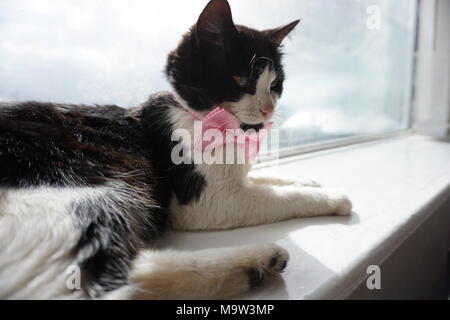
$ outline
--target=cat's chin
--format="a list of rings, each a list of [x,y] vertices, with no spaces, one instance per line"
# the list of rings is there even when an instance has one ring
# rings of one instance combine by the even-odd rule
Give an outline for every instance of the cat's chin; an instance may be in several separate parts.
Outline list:
[[[240,127],[241,127],[242,130],[246,131],[251,129],[256,131],[257,132],[264,127],[264,123],[252,124],[242,123]]]

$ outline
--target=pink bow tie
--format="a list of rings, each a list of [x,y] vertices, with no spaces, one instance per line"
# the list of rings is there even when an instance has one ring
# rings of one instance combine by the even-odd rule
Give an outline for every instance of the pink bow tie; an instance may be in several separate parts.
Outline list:
[[[251,132],[245,131],[240,128],[240,121],[231,113],[220,107],[216,107],[203,118],[197,114],[189,110],[188,111],[189,113],[199,120],[201,120],[200,129],[196,134],[194,145],[194,148],[198,150],[212,150],[223,146],[229,143],[234,143],[240,148],[244,150],[245,160],[246,163],[254,161],[259,153],[261,142],[266,138],[268,131],[272,126],[272,122],[268,123],[261,129],[257,132]],[[218,132],[220,132],[220,137],[216,137]]]

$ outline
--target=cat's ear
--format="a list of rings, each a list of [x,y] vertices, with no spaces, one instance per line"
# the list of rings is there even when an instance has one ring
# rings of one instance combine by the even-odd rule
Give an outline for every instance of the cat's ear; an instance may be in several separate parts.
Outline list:
[[[200,15],[196,25],[196,29],[199,40],[206,43],[217,46],[224,46],[226,39],[232,36],[237,32],[236,28],[233,22],[231,11],[228,1],[224,0],[211,0],[206,6]]]
[[[270,35],[269,35],[271,40],[275,45],[279,46],[287,35],[295,28],[300,21],[301,20],[296,20],[284,26],[271,30],[270,31]]]

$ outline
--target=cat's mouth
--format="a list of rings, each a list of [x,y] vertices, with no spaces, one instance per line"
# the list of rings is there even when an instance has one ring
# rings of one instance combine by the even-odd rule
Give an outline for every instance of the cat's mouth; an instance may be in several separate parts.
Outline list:
[[[242,123],[240,127],[242,130],[246,131],[252,129],[256,131],[257,132],[264,127],[264,124],[262,123],[256,124],[252,124]]]

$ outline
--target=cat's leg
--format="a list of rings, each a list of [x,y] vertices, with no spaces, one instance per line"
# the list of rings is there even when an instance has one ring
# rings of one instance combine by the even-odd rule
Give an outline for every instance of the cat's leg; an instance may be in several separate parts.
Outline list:
[[[247,178],[250,183],[261,185],[285,186],[289,186],[289,185],[293,186],[302,187],[321,187],[320,183],[315,180],[316,179],[310,178],[305,178],[293,180],[294,179],[289,179],[281,178],[266,176],[258,176],[248,176]]]
[[[289,254],[282,248],[274,244],[263,244],[241,247],[178,252],[174,251],[143,251],[135,261],[130,278],[130,285],[110,294],[107,298],[152,299],[218,299],[227,298],[242,294],[272,278],[277,277],[286,266]]]
[[[351,214],[352,204],[346,195],[339,190],[335,189],[307,187],[258,185],[246,183],[233,183],[229,181],[217,179],[215,180],[209,179],[207,188],[203,191],[199,200],[186,205],[181,205],[174,201],[171,208],[177,214],[173,214],[172,222],[173,228],[181,230],[216,230],[271,223],[294,218],[330,215],[334,214],[343,216]]]

